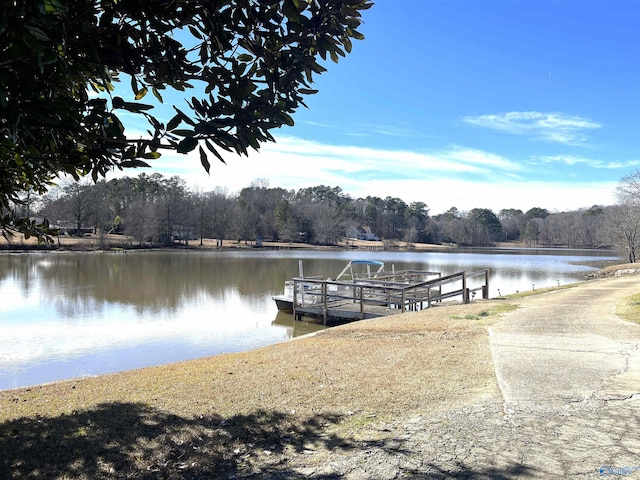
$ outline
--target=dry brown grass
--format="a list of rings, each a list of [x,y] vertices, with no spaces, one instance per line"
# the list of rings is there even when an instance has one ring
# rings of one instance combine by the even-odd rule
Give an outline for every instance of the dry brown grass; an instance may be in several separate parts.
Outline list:
[[[604,275],[611,275],[615,274],[615,272],[619,270],[636,269],[640,268],[640,263],[627,263],[625,264],[618,264],[608,265],[601,269],[601,273]]]
[[[268,467],[270,461],[312,449],[346,448],[372,432],[371,424],[427,412],[438,412],[498,394],[486,326],[498,317],[482,314],[493,308],[494,302],[479,302],[469,305],[437,307],[425,311],[354,323],[258,350],[97,377],[0,392],[0,455],[7,459],[0,471],[1,478],[156,478],[148,472],[162,472],[162,478],[191,478],[216,473],[220,478],[268,468],[286,478],[291,472],[281,465]]]
[[[27,416],[55,416],[92,408],[104,402],[141,402],[154,408],[190,416],[216,414],[224,416],[249,413],[262,408],[270,408],[305,416],[324,410],[338,413],[357,412],[374,412],[381,414],[417,408],[427,400],[433,408],[441,408],[470,395],[483,393],[493,378],[493,374],[485,324],[467,319],[487,311],[487,304],[479,302],[471,305],[438,307],[420,312],[354,323],[326,330],[317,334],[249,352],[231,354],[156,367],[17,390],[0,392],[0,421]]]

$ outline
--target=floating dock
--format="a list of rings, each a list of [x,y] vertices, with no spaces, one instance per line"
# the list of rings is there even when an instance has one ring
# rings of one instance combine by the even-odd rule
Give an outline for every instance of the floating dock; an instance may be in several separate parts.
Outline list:
[[[461,303],[469,303],[479,291],[483,299],[488,299],[489,283],[489,270],[485,270],[469,274],[465,271],[442,277],[439,272],[414,271],[405,271],[379,275],[374,278],[362,278],[344,282],[305,277],[293,278],[293,295],[292,310],[295,318],[300,319],[304,316],[320,320],[324,325],[392,315],[429,308],[435,303],[458,298]]]

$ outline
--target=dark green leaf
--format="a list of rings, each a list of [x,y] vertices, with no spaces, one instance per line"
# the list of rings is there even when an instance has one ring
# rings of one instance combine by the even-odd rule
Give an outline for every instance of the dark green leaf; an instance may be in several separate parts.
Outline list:
[[[192,126],[194,126],[196,125],[194,121],[183,112],[179,109],[174,106],[174,109],[180,117],[182,121]]]
[[[171,131],[175,129],[181,122],[181,118],[180,115],[176,115],[169,121],[166,127],[166,131]]]
[[[137,79],[132,74],[131,79],[131,88],[135,96],[136,95],[137,95],[139,90],[138,85]]]
[[[209,140],[206,140],[205,143],[207,147],[219,160],[221,163],[226,164],[225,160],[223,158],[214,146]]]
[[[175,129],[177,130],[172,130],[172,133],[183,137],[193,137],[197,134],[194,130],[180,129]]]
[[[198,140],[192,137],[187,137],[180,141],[176,150],[179,153],[184,153],[182,154],[188,153],[194,150],[198,145]]]
[[[188,25],[188,28],[191,34],[195,37],[199,39],[201,39],[203,38],[199,31],[194,27],[190,25]]]
[[[30,25],[26,24],[28,25],[25,25],[25,29],[29,31],[33,36],[39,40],[44,41],[48,41],[49,37],[44,31],[37,27]]]
[[[153,109],[152,105],[134,103],[132,102],[123,102],[121,109],[122,108],[131,112],[137,113],[148,110]]]
[[[300,13],[293,0],[284,0],[282,8],[285,15],[290,22],[295,23],[299,23],[300,19]]]
[[[138,159],[133,159],[131,160],[127,160],[120,162],[120,166],[124,168],[130,168],[151,167],[148,163]],[[158,157],[149,157],[150,153],[148,153],[143,155],[143,158],[154,159]],[[155,152],[150,152],[153,153],[157,153]]]
[[[207,173],[211,172],[210,171],[210,164],[208,160],[207,156],[203,148],[200,145],[199,149],[200,159],[202,165]]]
[[[293,0],[293,3],[299,12],[302,12],[307,8],[308,4],[306,0]]]

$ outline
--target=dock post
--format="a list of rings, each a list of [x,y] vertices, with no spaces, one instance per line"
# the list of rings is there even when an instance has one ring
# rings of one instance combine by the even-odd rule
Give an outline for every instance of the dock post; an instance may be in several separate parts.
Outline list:
[[[323,325],[326,326],[327,324],[328,309],[327,304],[327,286],[326,282],[323,282],[321,288],[323,303]]]
[[[469,301],[469,293],[467,288],[466,275],[466,271],[462,271],[462,291],[463,303],[468,305]]]
[[[364,319],[364,289],[361,285],[360,288],[360,296],[359,294],[360,300],[360,312],[361,320]]]
[[[297,283],[294,279],[293,284],[293,293],[292,308],[294,316],[294,319],[297,320],[298,316],[296,312],[297,302]]]
[[[489,299],[489,271],[487,268],[485,271],[485,282],[483,287],[482,288],[482,298],[485,299]]]

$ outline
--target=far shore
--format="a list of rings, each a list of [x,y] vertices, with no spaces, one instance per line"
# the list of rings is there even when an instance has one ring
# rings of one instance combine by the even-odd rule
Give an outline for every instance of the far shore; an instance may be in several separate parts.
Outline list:
[[[284,249],[330,250],[401,251],[443,251],[467,248],[491,248],[510,249],[535,248],[523,242],[498,242],[492,247],[473,247],[454,244],[439,244],[381,240],[377,241],[371,241],[351,239],[341,239],[336,244],[326,245],[321,245],[298,242],[241,240],[195,239],[184,242],[177,242],[171,245],[151,244],[138,245],[132,238],[121,235],[97,235],[91,234],[78,237],[65,235],[52,237],[53,243],[49,245],[45,243],[38,243],[36,238],[25,239],[21,236],[17,235],[8,240],[0,235],[0,250],[33,251],[67,251],[118,250],[189,249],[226,250],[249,249]],[[571,249],[572,247],[559,246],[556,248],[566,248]]]

